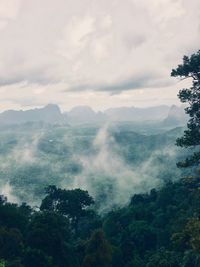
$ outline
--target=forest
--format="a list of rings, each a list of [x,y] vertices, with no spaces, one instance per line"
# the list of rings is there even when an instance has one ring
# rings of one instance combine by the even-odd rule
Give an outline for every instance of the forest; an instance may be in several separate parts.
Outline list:
[[[189,117],[187,127],[164,130],[153,126],[149,135],[133,131],[130,125],[124,124],[119,124],[101,128],[84,126],[65,127],[35,124],[26,124],[22,126],[6,126],[1,129],[1,145],[0,162],[1,170],[0,225],[0,267],[7,267],[156,267],[200,267],[200,172],[199,168],[200,156],[199,148],[200,140],[200,51],[190,57],[184,56],[182,64],[172,71],[171,75],[175,77],[186,78],[192,77],[192,87],[179,92],[180,101],[189,105],[184,109]],[[45,130],[41,136],[41,129]]]
[[[188,179],[183,179],[177,182],[168,182],[159,190],[153,189],[147,194],[135,194],[131,199],[129,205],[113,210],[102,216],[95,211],[93,198],[85,191],[78,189],[70,190],[60,189],[54,186],[49,186],[38,210],[32,208],[24,203],[20,205],[8,203],[2,196],[0,207],[0,248],[1,266],[29,267],[70,266],[81,266],[88,267],[93,266],[136,267],[145,266],[152,267],[156,266],[163,267],[200,266],[200,221],[198,216],[200,204],[200,179],[195,177]]]

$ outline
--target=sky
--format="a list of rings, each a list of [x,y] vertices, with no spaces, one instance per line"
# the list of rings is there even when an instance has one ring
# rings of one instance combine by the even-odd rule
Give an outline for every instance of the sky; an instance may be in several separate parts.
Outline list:
[[[181,63],[183,55],[189,55],[200,49],[200,0],[75,0],[0,0],[0,111],[8,109],[27,109],[44,106],[49,103],[58,104],[62,110],[68,110],[77,105],[88,105],[97,110],[103,110],[110,107],[127,106],[145,107],[149,106],[179,104],[177,93],[182,87],[189,86],[189,81],[181,82],[177,79],[170,77],[171,70]]]

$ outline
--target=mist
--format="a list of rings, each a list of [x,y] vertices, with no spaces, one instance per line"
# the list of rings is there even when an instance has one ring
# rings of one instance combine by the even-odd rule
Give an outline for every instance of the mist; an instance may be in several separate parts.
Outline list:
[[[79,160],[82,164],[83,170],[80,174],[75,176],[72,188],[81,188],[88,191],[96,200],[99,206],[99,212],[106,212],[116,207],[122,207],[130,201],[130,198],[133,194],[149,192],[152,188],[159,188],[164,182],[164,178],[162,180],[163,172],[166,172],[166,166],[160,165],[159,162],[159,158],[173,158],[177,156],[177,151],[175,147],[165,147],[161,150],[153,151],[148,159],[144,159],[144,161],[134,165],[127,164],[123,158],[122,153],[119,148],[113,137],[109,132],[110,126],[106,123],[98,132],[92,143],[94,152],[92,155],[80,157]],[[173,179],[168,174],[168,180]],[[176,164],[174,161],[174,169],[176,168]]]
[[[0,177],[2,192],[10,201],[19,203],[26,202],[31,205],[39,205],[44,196],[46,186],[54,184],[59,187],[69,189],[76,188],[80,188],[88,191],[95,200],[97,208],[100,213],[106,212],[116,207],[122,207],[130,201],[131,196],[137,193],[144,193],[148,192],[153,188],[159,188],[168,180],[179,179],[181,176],[181,171],[175,167],[180,153],[174,144],[176,137],[180,131],[179,129],[163,133],[146,135],[137,132],[137,126],[124,124],[120,124],[111,122],[113,123],[106,123],[100,127],[96,125],[60,126],[34,124],[17,126],[13,132],[13,128],[7,127],[1,130]],[[151,126],[145,125],[145,132],[151,132]],[[167,169],[170,163],[171,168]]]

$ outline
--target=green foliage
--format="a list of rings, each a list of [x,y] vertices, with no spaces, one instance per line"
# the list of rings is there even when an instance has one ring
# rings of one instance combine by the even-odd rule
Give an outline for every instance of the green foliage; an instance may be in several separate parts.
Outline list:
[[[182,266],[180,267],[196,267],[200,266],[200,255],[196,253],[192,250],[189,250],[185,252],[183,258],[182,262]]]
[[[24,263],[25,267],[56,267],[52,262],[52,258],[47,256],[45,253],[40,250],[31,249],[27,249],[24,256]]]
[[[181,89],[178,96],[183,103],[189,103],[185,110],[187,114],[188,114],[190,118],[187,125],[188,130],[185,130],[183,137],[177,139],[177,145],[181,147],[197,147],[198,150],[194,152],[192,156],[185,159],[185,161],[178,163],[178,167],[187,167],[195,165],[199,165],[200,161],[200,153],[199,149],[200,143],[200,49],[196,54],[192,54],[190,57],[186,56],[183,57],[183,63],[176,68],[171,71],[171,76],[175,77],[179,77],[183,79],[188,78],[192,78],[192,86],[188,89]]]
[[[176,252],[167,251],[163,248],[161,248],[154,254],[150,257],[148,262],[146,266],[147,267],[156,267],[154,266],[161,267],[179,267],[180,265],[180,258],[178,257]]]
[[[188,249],[192,249],[195,252],[199,254],[200,254],[200,222],[199,218],[190,218],[187,223],[181,232],[177,233],[172,236],[172,240],[178,245],[182,247],[180,248],[184,247]]]
[[[97,215],[94,209],[95,207],[88,209],[89,204],[94,202],[87,192],[79,190],[63,190],[53,186],[49,187],[46,196],[42,202],[43,208],[37,211],[33,210],[25,204],[20,205],[9,204],[4,197],[0,197],[0,255],[3,267],[78,267],[159,267],[196,267],[200,266],[200,186],[200,182],[198,178],[184,179],[176,183],[168,182],[158,190],[152,189],[150,193],[133,195],[129,204],[123,208],[114,210],[102,216]],[[74,215],[78,219],[75,230],[73,222]]]
[[[0,204],[0,215],[1,213],[0,220],[0,224],[6,225],[8,227],[16,227],[20,229],[21,231],[25,230],[26,227],[31,213],[31,208],[27,205],[23,204],[18,208],[16,204],[4,202],[1,206]]]
[[[50,212],[44,212],[42,213],[38,213],[34,215],[29,225],[26,236],[26,241],[27,245],[33,249],[39,250],[44,252],[45,254],[50,255],[58,262],[65,261],[63,253],[67,248],[66,244],[70,241],[70,233],[68,220],[62,216],[56,213]]]
[[[81,217],[83,217],[88,214],[87,208],[94,203],[94,201],[87,191],[84,191],[80,189],[68,190],[56,188],[56,186],[49,186],[46,190],[47,196],[44,198],[40,207],[41,210],[44,210],[56,212],[67,217],[71,223],[71,224],[75,231],[77,230],[78,223]]]
[[[22,235],[18,229],[7,229],[3,227],[0,227],[0,257],[6,259],[11,259],[14,257],[20,256],[21,252],[21,251],[23,248],[23,242]]]
[[[112,248],[111,246],[106,239],[104,234],[102,230],[96,230],[93,234],[91,238],[88,242],[86,249],[86,253],[85,257],[83,261],[82,267],[94,267],[92,266],[99,267],[111,267],[112,259]]]
[[[5,267],[25,267],[22,263],[20,259],[15,259],[17,260],[10,261],[5,263]]]

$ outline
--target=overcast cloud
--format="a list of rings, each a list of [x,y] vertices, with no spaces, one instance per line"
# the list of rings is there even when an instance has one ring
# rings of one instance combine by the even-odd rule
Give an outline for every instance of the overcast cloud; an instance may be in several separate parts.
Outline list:
[[[65,110],[75,105],[90,105],[98,110],[111,106],[127,105],[146,106],[161,104],[170,104],[178,102],[176,95],[182,84],[171,78],[170,73],[171,69],[180,63],[184,54],[190,54],[200,49],[200,0],[195,0],[111,0],[0,0],[0,110],[11,108],[24,108],[43,105],[50,102],[57,103]]]

